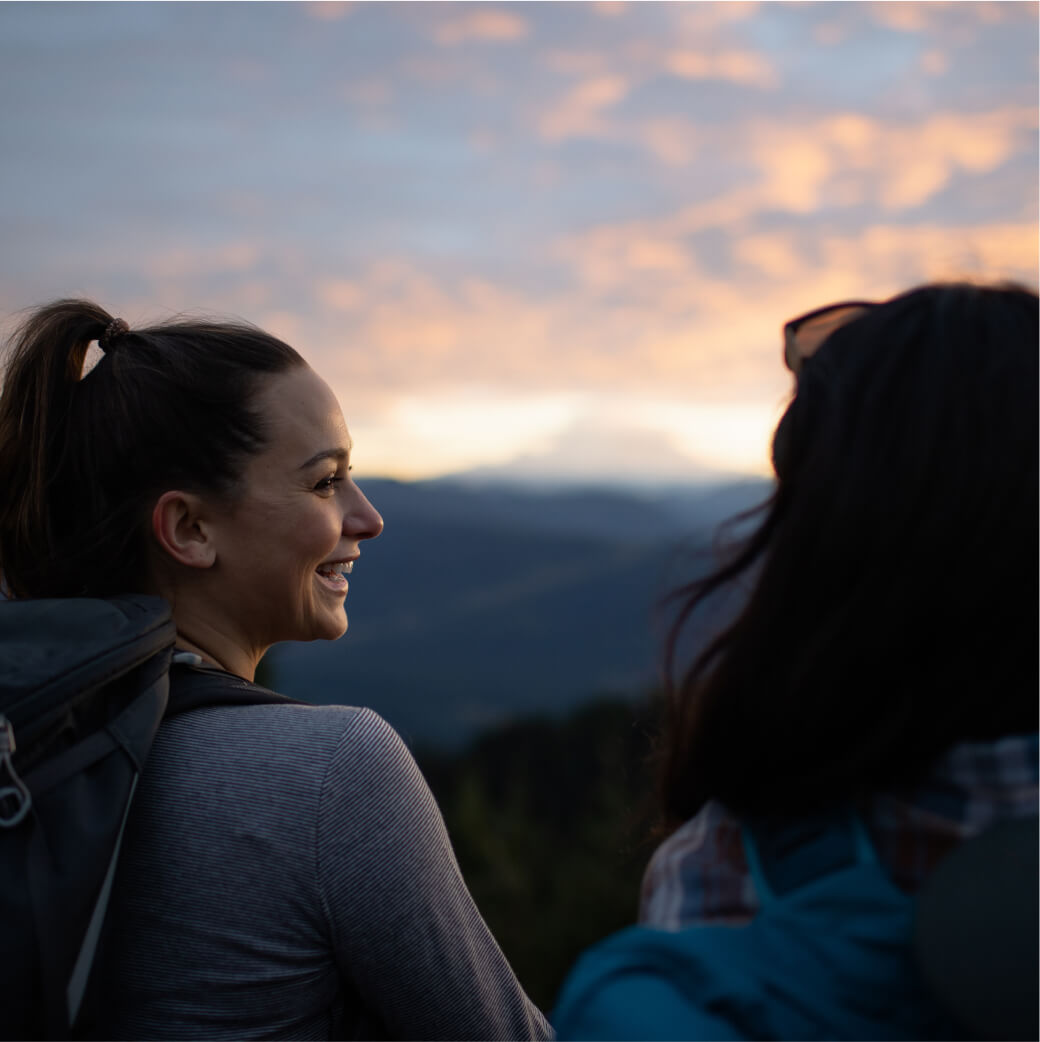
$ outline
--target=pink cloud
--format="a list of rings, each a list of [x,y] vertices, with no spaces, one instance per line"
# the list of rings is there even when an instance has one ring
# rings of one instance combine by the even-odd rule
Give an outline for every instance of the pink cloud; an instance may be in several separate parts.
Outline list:
[[[433,38],[441,45],[455,45],[467,42],[486,42],[497,43],[518,41],[527,37],[530,30],[528,22],[514,13],[505,10],[485,8],[473,11],[459,18],[444,22],[437,27]]]
[[[639,135],[644,146],[658,162],[667,167],[688,167],[696,157],[701,138],[695,126],[685,119],[658,118],[640,122]]]
[[[349,15],[355,8],[357,4],[343,0],[313,0],[305,4],[305,10],[310,17],[323,21],[337,21]]]
[[[625,97],[628,92],[628,85],[624,78],[614,75],[606,75],[584,80],[571,89],[564,97],[543,112],[538,121],[538,131],[545,140],[555,141],[577,137],[600,137],[610,133],[609,126],[602,114]]]
[[[631,4],[621,0],[593,0],[590,6],[595,13],[600,16],[606,18],[616,18],[627,14],[631,8]]]
[[[694,80],[720,80],[746,86],[769,88],[779,85],[779,77],[769,61],[758,51],[732,50],[674,50],[665,57],[665,66],[670,73],[680,78]]]

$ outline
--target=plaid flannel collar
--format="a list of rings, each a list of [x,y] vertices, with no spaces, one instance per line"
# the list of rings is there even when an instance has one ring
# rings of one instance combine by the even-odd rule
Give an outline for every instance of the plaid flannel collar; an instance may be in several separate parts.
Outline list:
[[[954,747],[938,760],[924,782],[914,788],[879,793],[864,815],[880,859],[899,886],[912,893],[942,857],[963,840],[1004,819],[1038,815],[1040,734],[1009,736],[996,741],[963,743]],[[640,906],[640,922],[672,931],[701,922],[744,922],[754,915],[758,904],[744,855],[740,822],[718,803],[710,803],[658,847],[644,875]]]

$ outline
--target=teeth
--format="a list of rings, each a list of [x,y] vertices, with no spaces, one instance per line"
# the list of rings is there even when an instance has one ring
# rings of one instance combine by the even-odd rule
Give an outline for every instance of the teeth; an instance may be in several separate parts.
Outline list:
[[[351,574],[353,567],[354,561],[343,561],[339,562],[334,562],[319,566],[318,571],[330,574]]]

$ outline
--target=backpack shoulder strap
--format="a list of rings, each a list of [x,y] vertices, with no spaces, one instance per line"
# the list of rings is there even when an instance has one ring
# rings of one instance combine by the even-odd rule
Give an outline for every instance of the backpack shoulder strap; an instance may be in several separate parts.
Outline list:
[[[224,705],[291,704],[302,705],[306,703],[275,692],[230,673],[216,668],[175,661],[170,670],[170,694],[165,715],[165,719],[201,707]]]

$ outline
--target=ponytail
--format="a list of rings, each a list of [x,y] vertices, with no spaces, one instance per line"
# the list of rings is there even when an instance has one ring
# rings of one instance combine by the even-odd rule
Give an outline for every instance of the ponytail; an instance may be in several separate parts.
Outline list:
[[[88,346],[101,336],[113,319],[104,310],[87,301],[62,300],[36,311],[25,321],[12,339],[0,404],[0,546],[0,566],[7,589],[16,596],[26,595],[17,561],[48,561],[56,557],[47,494],[51,479],[61,471],[62,457],[69,438],[68,425]]]

